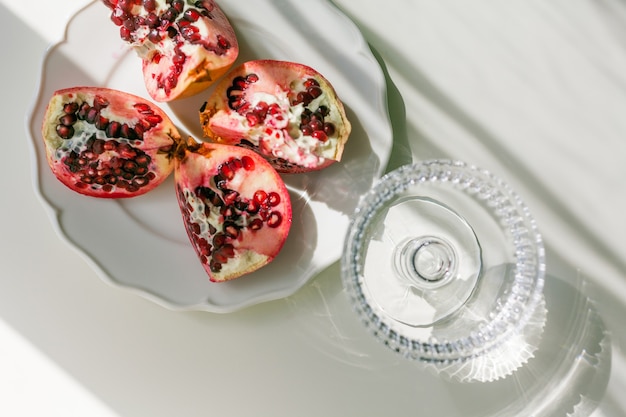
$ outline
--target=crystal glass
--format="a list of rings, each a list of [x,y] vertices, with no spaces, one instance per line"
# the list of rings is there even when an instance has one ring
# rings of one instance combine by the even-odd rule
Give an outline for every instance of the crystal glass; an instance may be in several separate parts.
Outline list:
[[[511,351],[511,342],[527,336],[536,339],[543,328],[541,317],[545,317],[542,293],[545,271],[544,250],[541,237],[529,210],[508,185],[487,171],[458,161],[431,160],[402,167],[384,176],[360,201],[352,217],[341,262],[343,286],[350,297],[355,310],[369,330],[386,345],[407,358],[442,365],[440,369],[454,369],[450,364]]]

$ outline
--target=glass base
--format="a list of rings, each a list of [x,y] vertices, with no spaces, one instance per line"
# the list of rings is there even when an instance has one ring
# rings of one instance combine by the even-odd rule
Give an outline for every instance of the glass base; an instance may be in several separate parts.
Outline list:
[[[483,355],[523,331],[541,299],[545,269],[542,239],[526,207],[507,185],[487,172],[460,162],[434,160],[403,167],[385,176],[361,200],[352,218],[342,261],[342,277],[355,309],[372,332],[389,347],[409,358],[430,362],[447,363]]]

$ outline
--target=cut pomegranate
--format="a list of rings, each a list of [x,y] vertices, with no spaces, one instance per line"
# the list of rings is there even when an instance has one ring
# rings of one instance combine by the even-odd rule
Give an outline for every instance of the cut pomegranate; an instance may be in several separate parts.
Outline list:
[[[200,110],[200,122],[206,136],[219,143],[249,147],[262,155],[280,172],[302,172],[318,170],[340,160],[351,130],[351,125],[346,116],[344,107],[329,81],[312,68],[298,63],[270,60],[247,61],[232,71],[217,84],[213,92]]]
[[[90,196],[112,198],[132,197],[146,193],[161,183],[175,168],[170,154],[180,140],[179,133],[167,115],[159,108],[145,99],[126,93],[105,88],[87,87],[76,87],[56,91],[50,100],[44,116],[42,131],[48,162],[53,172],[62,183],[80,193]]]
[[[185,1],[179,0],[103,0],[104,4],[112,10],[111,19],[120,29],[121,38],[133,46],[143,61],[143,70],[144,80],[147,90],[153,99],[160,102],[170,101],[195,94],[205,89],[230,68],[238,56],[239,48],[235,33],[229,21],[214,0]]]
[[[211,281],[218,282],[231,280],[258,269],[273,260],[282,248],[290,229],[292,212],[290,196],[281,178],[268,162],[253,151],[239,147],[208,143],[198,144],[190,140],[181,155],[176,158],[175,178],[178,201],[189,238]]]

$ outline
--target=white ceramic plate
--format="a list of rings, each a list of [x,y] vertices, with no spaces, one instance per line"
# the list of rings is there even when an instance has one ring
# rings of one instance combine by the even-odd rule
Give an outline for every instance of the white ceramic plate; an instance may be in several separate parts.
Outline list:
[[[342,162],[315,174],[284,175],[293,201],[293,227],[283,250],[272,263],[258,271],[236,280],[224,283],[210,283],[187,238],[175,197],[173,177],[148,194],[131,199],[117,200],[94,199],[77,194],[66,188],[52,175],[46,162],[40,131],[41,120],[48,101],[55,90],[79,85],[106,86],[149,98],[143,85],[139,58],[124,46],[118,35],[118,28],[110,22],[108,9],[99,1],[92,3],[75,15],[68,25],[65,40],[50,48],[44,59],[40,88],[29,116],[28,125],[34,149],[35,187],[50,210],[52,220],[60,235],[83,255],[102,278],[113,285],[124,287],[171,309],[229,312],[258,303],[291,295],[316,274],[339,259],[348,220],[359,198],[383,172],[391,151],[392,136],[386,103],[386,82],[383,74],[357,27],[327,0],[310,0],[306,2],[259,0],[245,3],[225,0],[220,3],[237,32],[241,49],[239,62],[262,58],[282,59],[304,63],[317,69],[331,81],[346,106],[353,128]],[[197,112],[207,95],[203,93],[191,98],[161,106],[173,119],[183,133],[202,138]]]

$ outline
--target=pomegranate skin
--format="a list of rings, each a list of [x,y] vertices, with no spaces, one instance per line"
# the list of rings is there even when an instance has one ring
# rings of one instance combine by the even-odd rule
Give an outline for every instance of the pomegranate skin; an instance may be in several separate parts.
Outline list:
[[[215,142],[246,147],[254,150],[262,155],[280,172],[289,173],[308,172],[322,169],[340,160],[351,131],[351,126],[342,103],[333,87],[325,77],[313,68],[299,63],[274,60],[255,60],[246,62],[231,71],[217,84],[199,112],[200,121],[205,136]]]
[[[214,0],[187,1],[179,0],[158,0],[138,2],[115,0],[103,0],[104,4],[111,9],[111,21],[120,28],[120,38],[134,48],[142,62],[142,70],[146,89],[154,101],[167,102],[195,95],[209,87],[233,65],[239,54],[239,47],[236,34],[227,17]]]
[[[82,86],[59,90],[54,92],[47,106],[42,124],[42,131],[47,161],[54,175],[65,185],[74,191],[91,197],[108,198],[128,198],[145,194],[163,182],[173,171],[174,165],[171,152],[181,140],[178,131],[166,114],[154,104],[138,96],[107,88]]]
[[[184,148],[184,154],[176,157],[175,178],[177,197],[188,236],[211,282],[222,282],[232,280],[248,274],[270,263],[281,250],[288,236],[292,220],[292,210],[290,196],[280,176],[266,160],[253,151],[239,147],[212,143],[196,143],[191,139]]]

